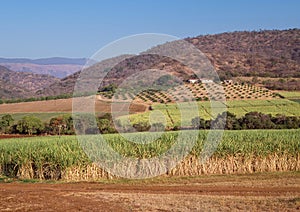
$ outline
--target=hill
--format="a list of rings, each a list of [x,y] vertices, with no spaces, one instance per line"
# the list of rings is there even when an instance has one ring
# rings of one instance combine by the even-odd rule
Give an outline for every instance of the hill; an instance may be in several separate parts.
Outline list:
[[[65,58],[56,57],[52,58],[45,58],[37,59],[31,60],[33,59],[19,58],[9,58],[11,59],[4,58],[0,58],[0,65],[4,66],[14,71],[21,72],[27,72],[39,74],[46,74],[57,77],[58,78],[63,78],[72,74],[80,70],[86,62],[86,59],[82,58]]]
[[[29,97],[34,96],[36,91],[48,86],[58,81],[60,80],[52,76],[46,75],[40,75],[31,73],[19,72],[15,72],[10,70],[3,66],[0,66],[0,99],[24,98],[28,98]]]
[[[3,99],[20,98],[22,98],[26,96],[30,95],[30,92],[23,89],[22,88],[15,85],[11,83],[5,81],[1,79],[0,80],[0,102],[2,98]]]
[[[224,33],[215,35],[200,36],[192,38],[187,38],[186,40],[192,43],[204,53],[206,54],[213,64],[221,77],[228,78],[239,76],[281,77],[300,77],[300,29],[291,29],[289,30],[267,30],[261,31]]]
[[[273,85],[280,84],[282,89],[290,90],[289,85],[292,85],[292,90],[300,90],[300,29],[291,29],[289,30],[270,30],[247,32],[235,32],[200,36],[192,38],[186,38],[187,41],[193,44],[203,52],[209,59],[215,68],[219,75],[221,80],[244,76],[247,77],[270,77],[279,79],[282,82],[282,78],[290,78],[291,83],[279,83],[276,79],[272,81],[266,80],[266,87],[277,89]],[[133,73],[140,70],[154,68],[167,70],[172,73],[185,79],[189,78],[192,74],[190,71],[178,62],[167,58],[159,58],[155,56],[147,55],[141,55],[123,61],[112,69],[106,77],[104,84],[117,84]],[[80,73],[76,73],[57,82],[39,93],[41,95],[58,95],[62,93],[72,93],[75,82]],[[93,65],[90,69],[96,69]]]

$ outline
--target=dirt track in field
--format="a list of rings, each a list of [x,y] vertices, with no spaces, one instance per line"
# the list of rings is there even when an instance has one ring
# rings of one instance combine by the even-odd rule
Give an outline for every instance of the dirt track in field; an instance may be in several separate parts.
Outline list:
[[[251,211],[255,210],[274,211],[293,211],[300,210],[300,184],[299,173],[236,175],[228,176],[210,176],[187,178],[162,178],[154,180],[136,181],[121,181],[90,183],[85,182],[77,183],[61,183],[57,184],[39,183],[34,184],[17,182],[0,184],[0,211],[74,211],[78,210],[85,211],[189,211],[218,210],[225,211],[240,210]]]
[[[60,112],[72,112],[72,99],[60,99],[58,100],[39,101],[31,102],[26,102],[10,104],[4,104],[0,105],[0,114],[7,113],[27,113]],[[111,102],[99,100],[95,100],[95,111],[98,112],[110,113],[111,111]],[[145,112],[146,111],[148,106],[147,106],[143,104],[132,103],[130,106],[130,112],[133,113]],[[85,100],[91,97],[82,97],[82,102],[84,105]],[[123,106],[120,103],[120,107]]]

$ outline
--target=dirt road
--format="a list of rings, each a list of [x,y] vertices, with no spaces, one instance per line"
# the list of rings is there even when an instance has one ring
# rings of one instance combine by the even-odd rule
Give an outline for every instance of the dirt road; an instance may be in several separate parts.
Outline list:
[[[0,211],[108,211],[199,211],[216,210],[225,211],[240,210],[251,211],[255,210],[274,211],[295,211],[300,210],[300,173],[275,173],[271,174],[237,175],[192,177],[186,178],[160,178],[152,180],[135,181],[121,180],[115,181],[68,183],[24,183],[19,181],[10,183],[0,183]]]

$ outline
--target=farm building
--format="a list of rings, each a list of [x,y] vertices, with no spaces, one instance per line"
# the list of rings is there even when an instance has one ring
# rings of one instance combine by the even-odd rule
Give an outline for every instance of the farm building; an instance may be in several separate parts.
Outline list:
[[[209,79],[200,79],[200,82],[203,83],[213,83],[213,80]]]
[[[231,80],[224,80],[223,82],[226,84],[232,84],[234,82]]]
[[[189,79],[188,82],[192,84],[199,83],[197,82],[204,83],[213,83],[213,80],[207,79]]]
[[[189,81],[188,79],[189,83],[194,84],[200,81],[198,80],[200,79],[189,79]]]

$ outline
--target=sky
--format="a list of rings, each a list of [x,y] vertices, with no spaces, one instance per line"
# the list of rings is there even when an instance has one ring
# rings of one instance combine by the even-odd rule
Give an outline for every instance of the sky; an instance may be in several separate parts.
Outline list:
[[[0,0],[0,57],[11,58],[34,58],[57,57],[88,58],[105,45],[123,37],[143,33],[162,33],[182,38],[202,35],[245,30],[278,29],[300,28],[300,1],[296,0],[204,0],[102,0],[50,0],[46,1],[36,0],[21,1],[17,0]]]

